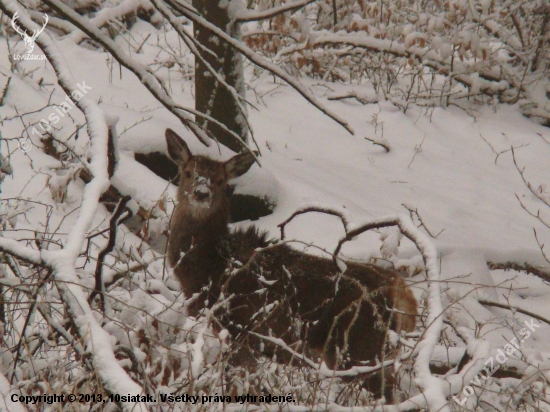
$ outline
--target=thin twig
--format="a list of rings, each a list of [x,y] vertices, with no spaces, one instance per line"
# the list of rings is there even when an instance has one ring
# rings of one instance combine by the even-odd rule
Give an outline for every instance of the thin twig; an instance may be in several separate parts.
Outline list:
[[[16,357],[14,361],[11,378],[10,379],[10,384],[14,385],[13,384],[14,379],[16,375],[16,367],[21,355],[21,347],[25,338],[26,330],[29,325],[30,320],[35,307],[37,303],[37,297],[41,287],[45,284],[52,274],[52,270],[48,270],[44,279],[39,281],[36,289],[30,299],[31,304],[30,305],[29,310],[22,329],[20,338],[17,345],[16,352]]]
[[[512,151],[513,149],[517,149],[528,146],[530,144],[523,144],[516,147],[515,147],[497,152],[496,150],[487,139],[485,139],[483,135],[481,133],[479,134],[483,141],[486,142],[496,156],[495,159],[495,165],[497,164],[499,156],[505,153]]]
[[[367,140],[371,142],[375,145],[378,145],[384,148],[388,154],[390,152],[391,146],[390,146],[388,141],[384,139],[372,139],[367,137],[363,137]]]
[[[8,90],[12,77],[10,76],[7,81],[5,86],[3,89],[2,94],[0,98],[0,106],[3,106],[4,104],[4,100],[7,94]]]
[[[549,140],[540,133],[535,133],[538,135],[548,144],[550,145],[550,140]]]
[[[151,33],[149,33],[140,45],[136,51],[136,54],[139,54],[142,48],[145,44],[151,35]]]
[[[550,207],[550,200],[546,199],[532,187],[531,183],[525,178],[524,174],[525,168],[520,168],[517,162],[515,155],[515,149],[518,149],[513,147],[509,150],[511,150],[514,163],[523,181],[527,187],[531,192],[534,195],[547,206]],[[519,146],[522,147],[524,146]]]
[[[422,152],[422,146],[426,137],[426,135],[425,134],[420,144],[419,145],[415,145],[415,152],[410,162],[408,166],[409,169],[415,159],[416,155]]]
[[[433,235],[431,231],[427,228],[418,212],[417,208],[413,208],[403,203],[402,206],[406,208],[409,212],[412,220],[414,221],[413,215],[416,215],[417,218],[420,223],[419,227],[423,227],[429,235],[433,238],[437,238],[446,228],[444,228],[439,232],[435,235]]]
[[[520,198],[516,193],[515,195],[519,202],[521,207],[531,216],[537,219],[545,226],[550,229],[550,222],[546,222],[542,217],[541,214],[541,210],[539,209],[536,214],[529,210],[524,204]]]
[[[549,263],[550,263],[550,258],[546,253],[544,249],[545,246],[539,239],[535,228],[533,228],[534,234],[538,245],[545,260]]]

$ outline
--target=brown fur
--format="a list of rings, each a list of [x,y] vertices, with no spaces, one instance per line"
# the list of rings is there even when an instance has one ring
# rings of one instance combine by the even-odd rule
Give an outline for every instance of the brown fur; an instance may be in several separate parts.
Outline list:
[[[395,272],[372,265],[347,262],[345,274],[341,275],[331,260],[297,251],[285,244],[273,244],[254,228],[230,233],[228,229],[229,209],[226,188],[227,181],[246,172],[254,161],[251,154],[239,154],[225,163],[199,156],[192,156],[182,139],[168,128],[166,136],[170,154],[180,164],[179,202],[172,217],[168,254],[169,263],[181,284],[185,297],[194,298],[189,306],[189,315],[197,315],[206,306],[210,308],[219,301],[221,292],[229,301],[217,309],[218,328],[228,328],[233,340],[255,351],[262,347],[264,355],[271,356],[275,353],[282,359],[288,356],[273,345],[267,344],[260,345],[261,340],[248,333],[253,332],[282,339],[289,345],[311,357],[321,356],[329,368],[348,367],[357,363],[386,358],[385,342],[388,327],[397,332],[414,330],[418,304],[403,279]],[[235,360],[241,364],[250,363],[252,356],[245,351],[241,351]]]

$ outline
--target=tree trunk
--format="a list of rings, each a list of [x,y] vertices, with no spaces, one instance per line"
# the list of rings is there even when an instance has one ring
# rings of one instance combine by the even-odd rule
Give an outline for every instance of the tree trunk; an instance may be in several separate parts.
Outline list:
[[[246,113],[242,113],[236,101],[224,85],[219,84],[201,61],[195,57],[195,109],[209,115],[223,124],[241,137],[243,141],[247,141],[249,130],[246,121]],[[226,43],[222,41],[209,30],[196,25],[194,29],[195,37],[201,44],[214,53],[215,56],[203,51],[202,56],[225,80],[230,86],[234,87],[242,97],[245,93],[244,86],[242,56]],[[240,30],[239,25],[231,23],[228,14],[227,6],[228,2],[220,2],[216,0],[193,0],[193,5],[203,17],[235,38],[240,39]],[[198,123],[218,141],[236,152],[242,151],[242,145],[229,133],[217,125],[202,119],[197,119]],[[220,3],[225,4],[225,8],[219,7]]]

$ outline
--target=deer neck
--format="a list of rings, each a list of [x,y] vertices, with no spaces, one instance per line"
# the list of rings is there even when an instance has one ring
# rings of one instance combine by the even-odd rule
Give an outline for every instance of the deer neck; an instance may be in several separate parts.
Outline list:
[[[211,258],[218,254],[220,245],[223,239],[229,232],[228,226],[229,218],[229,207],[228,202],[224,202],[216,208],[211,208],[211,210],[197,211],[195,207],[185,200],[182,200],[175,209],[172,219],[169,247],[170,262],[173,267],[188,254],[196,256],[207,256]]]

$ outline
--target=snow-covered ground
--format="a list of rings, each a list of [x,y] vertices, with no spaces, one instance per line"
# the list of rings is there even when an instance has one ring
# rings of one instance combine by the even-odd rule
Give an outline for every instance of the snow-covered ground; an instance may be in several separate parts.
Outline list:
[[[352,99],[325,102],[326,106],[347,120],[356,132],[353,136],[298,95],[296,91],[265,74],[253,75],[253,67],[246,67],[250,120],[261,154],[262,169],[255,165],[243,178],[240,190],[265,194],[276,200],[275,213],[253,222],[278,237],[277,225],[290,216],[300,205],[321,204],[346,210],[355,224],[386,214],[410,214],[405,206],[416,210],[433,236],[441,267],[442,287],[445,292],[444,306],[456,299],[462,303],[449,310],[461,325],[469,327],[477,337],[489,340],[494,351],[503,346],[514,334],[513,317],[522,320],[530,318],[504,309],[479,305],[478,298],[507,303],[547,318],[550,311],[550,286],[531,274],[488,270],[487,262],[513,262],[548,268],[534,234],[542,244],[550,244],[550,230],[521,206],[550,222],[550,210],[528,190],[513,160],[511,148],[525,177],[541,195],[550,200],[550,130],[520,116],[517,106],[471,107],[467,112],[456,107],[428,109],[410,106],[406,113],[387,101],[365,106]],[[87,93],[109,115],[119,117],[117,128],[121,161],[112,182],[123,194],[130,194],[144,209],[151,209],[161,199],[174,198],[174,188],[133,160],[132,152],[166,151],[163,131],[169,126],[185,137],[193,152],[228,159],[230,151],[205,147],[148,93],[134,75],[103,54],[79,47],[64,39],[61,50],[75,80],[92,88]],[[36,147],[25,153],[17,148],[17,140],[2,142],[2,153],[8,156],[14,173],[3,181],[1,199],[20,198],[42,203],[24,206],[35,210],[15,218],[10,238],[32,238],[32,231],[48,222],[50,230],[59,224],[60,240],[77,218],[84,182],[71,180],[64,202],[54,203],[55,190],[63,190],[65,172],[56,172],[62,164]],[[42,62],[23,62],[26,70],[38,69],[28,78],[12,77],[7,103],[0,110],[2,119],[24,113],[44,108],[53,89],[53,102],[64,100],[50,65]],[[309,213],[296,218],[286,229],[286,236],[333,250],[344,229],[335,217]],[[389,257],[380,252],[380,233],[369,233],[344,246],[345,257],[363,260]],[[192,108],[193,85],[179,72],[161,67],[159,71],[177,101]],[[373,94],[368,85],[343,85],[300,79],[322,101],[328,95],[352,90]],[[412,243],[404,240],[394,264],[421,265],[421,258]],[[542,325],[525,344],[525,351],[547,350],[550,326]],[[82,126],[84,118],[76,107],[56,126],[60,137],[66,138],[76,129],[69,116]],[[169,61],[168,54],[158,52],[152,41],[133,57],[145,63]],[[18,118],[1,124],[2,137],[8,140],[22,135],[22,121]],[[137,45],[151,31],[151,27],[139,22],[132,30]],[[426,288],[423,274],[410,278],[419,301]],[[23,119],[25,124],[47,117],[55,109],[48,107]],[[88,138],[84,129],[80,138],[68,141],[81,154]],[[109,214],[101,208],[92,227],[104,224]],[[383,139],[391,146],[390,152],[364,138]],[[0,66],[4,84],[10,65],[4,57]],[[0,56],[7,56],[6,43],[0,43]],[[37,147],[43,145],[35,135],[30,138]],[[49,216],[46,205],[53,205],[53,213]],[[541,363],[547,362],[550,354],[546,353]],[[43,88],[35,85],[43,77]],[[189,60],[188,56],[181,60],[183,66]],[[167,202],[168,215],[172,204]],[[137,239],[127,235],[132,243]]]

